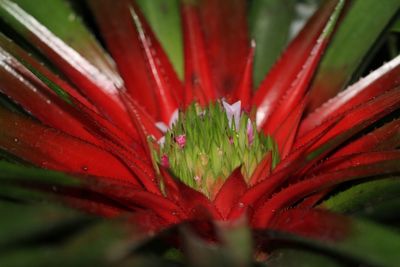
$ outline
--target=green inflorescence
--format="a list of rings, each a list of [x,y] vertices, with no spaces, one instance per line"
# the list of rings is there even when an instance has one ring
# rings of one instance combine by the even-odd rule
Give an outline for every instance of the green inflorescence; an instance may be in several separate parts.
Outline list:
[[[269,150],[272,154],[272,168],[278,163],[279,157],[275,141],[271,137],[257,132],[255,123],[251,121],[245,112],[241,112],[238,128],[233,119],[230,124],[224,108],[220,102],[216,102],[203,109],[195,104],[190,105],[185,112],[180,112],[179,117],[170,130],[166,132],[165,139],[156,156],[159,163],[169,168],[174,175],[187,185],[211,197],[218,186],[222,184],[237,167],[241,166],[241,171],[246,180],[250,178],[257,165]],[[251,126],[253,135],[248,134]]]

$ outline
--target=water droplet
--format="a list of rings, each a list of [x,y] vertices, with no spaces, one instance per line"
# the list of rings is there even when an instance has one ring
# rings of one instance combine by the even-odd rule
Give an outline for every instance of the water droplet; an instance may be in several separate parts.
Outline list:
[[[18,138],[14,138],[14,142],[17,143],[19,142],[19,139]]]
[[[239,202],[238,205],[240,208],[244,208],[244,206],[245,206],[243,202]]]
[[[51,100],[47,99],[46,102],[47,104],[51,104]]]
[[[88,171],[88,167],[86,166],[82,166],[82,170],[86,172]]]

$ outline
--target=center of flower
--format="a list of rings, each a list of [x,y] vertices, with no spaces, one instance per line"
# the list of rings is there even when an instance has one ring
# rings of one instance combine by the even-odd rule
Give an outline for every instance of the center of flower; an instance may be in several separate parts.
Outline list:
[[[155,156],[158,163],[167,168],[179,179],[187,185],[203,193],[210,198],[214,197],[216,193],[223,183],[236,168],[241,167],[242,176],[248,181],[258,164],[269,150],[272,154],[272,168],[278,163],[279,159],[275,142],[271,137],[257,131],[255,123],[251,120],[246,112],[241,111],[240,102],[230,105],[224,101],[212,103],[207,107],[203,108],[196,104],[190,105],[185,112],[180,112],[178,119],[166,133]]]

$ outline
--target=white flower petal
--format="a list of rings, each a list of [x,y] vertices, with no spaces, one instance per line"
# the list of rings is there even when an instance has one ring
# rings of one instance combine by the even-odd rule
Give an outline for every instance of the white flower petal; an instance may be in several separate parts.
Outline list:
[[[235,127],[238,132],[239,126],[240,117],[241,111],[241,102],[240,100],[231,105],[229,104],[224,100],[222,100],[222,103],[224,108],[227,115],[228,120],[229,124],[229,127],[232,127],[232,119],[234,119]]]
[[[167,125],[163,122],[156,122],[155,125],[161,132],[166,133],[168,130],[169,129]]]
[[[178,121],[179,117],[179,111],[177,108],[173,113],[169,122],[169,128],[173,128],[171,127]]]

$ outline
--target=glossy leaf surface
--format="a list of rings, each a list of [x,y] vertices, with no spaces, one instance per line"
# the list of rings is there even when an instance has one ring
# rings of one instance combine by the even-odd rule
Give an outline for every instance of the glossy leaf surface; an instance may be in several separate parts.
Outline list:
[[[372,0],[364,1],[353,1],[350,7],[323,60],[321,66],[311,89],[312,93],[309,110],[313,110],[342,90],[351,80],[353,75],[360,65],[362,61],[369,56],[377,38],[383,31],[400,7],[400,3],[396,0],[392,0],[386,1],[384,5]],[[372,11],[377,15],[373,20],[369,20],[365,14]],[[357,49],[352,48],[357,47]]]

